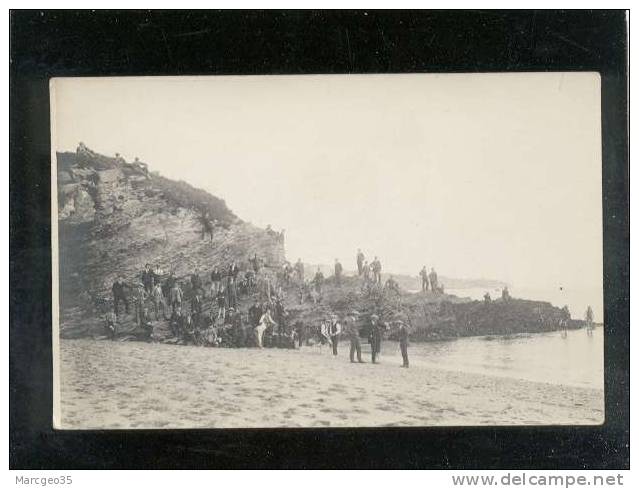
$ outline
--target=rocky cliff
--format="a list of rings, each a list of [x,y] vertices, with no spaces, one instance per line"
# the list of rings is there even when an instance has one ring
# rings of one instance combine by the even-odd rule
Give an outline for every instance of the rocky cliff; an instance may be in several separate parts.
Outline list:
[[[116,277],[121,275],[128,284],[137,283],[145,263],[150,263],[183,278],[199,267],[203,275],[214,266],[226,267],[232,260],[241,264],[256,253],[270,266],[279,266],[284,259],[284,239],[276,233],[258,228],[237,218],[222,200],[182,182],[175,182],[150,171],[142,162],[128,163],[121,159],[110,158],[84,149],[75,153],[57,153],[57,167],[61,334],[74,331],[73,335],[81,335],[87,324],[107,311],[111,287]]]

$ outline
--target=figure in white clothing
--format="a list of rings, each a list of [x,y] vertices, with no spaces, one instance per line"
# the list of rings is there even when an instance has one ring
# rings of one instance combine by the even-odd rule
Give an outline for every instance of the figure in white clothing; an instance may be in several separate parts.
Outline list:
[[[259,323],[255,328],[257,342],[258,348],[263,348],[263,344],[262,342],[264,331],[270,326],[274,327],[278,325],[272,318],[270,312],[270,308],[267,308],[265,312],[261,316]]]

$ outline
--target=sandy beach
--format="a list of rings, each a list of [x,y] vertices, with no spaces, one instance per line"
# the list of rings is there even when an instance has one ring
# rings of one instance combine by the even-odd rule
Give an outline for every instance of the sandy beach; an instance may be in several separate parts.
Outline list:
[[[351,364],[348,359],[348,343],[342,343],[338,358],[314,347],[293,350],[221,349],[136,342],[113,342],[88,340],[60,340],[60,428],[67,429],[310,427],[440,426],[451,425],[495,425],[598,424],[604,421],[604,390],[564,386],[484,375],[446,371],[417,365],[408,369],[400,368],[395,357],[382,355],[381,364]]]

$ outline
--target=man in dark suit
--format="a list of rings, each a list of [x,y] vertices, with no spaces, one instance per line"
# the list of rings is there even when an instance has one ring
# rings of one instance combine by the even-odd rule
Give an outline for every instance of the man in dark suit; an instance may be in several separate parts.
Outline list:
[[[381,343],[383,330],[383,326],[379,321],[379,317],[374,313],[371,317],[371,321],[369,333],[369,340],[371,347],[372,363],[377,363],[376,360],[379,355],[381,351]]]

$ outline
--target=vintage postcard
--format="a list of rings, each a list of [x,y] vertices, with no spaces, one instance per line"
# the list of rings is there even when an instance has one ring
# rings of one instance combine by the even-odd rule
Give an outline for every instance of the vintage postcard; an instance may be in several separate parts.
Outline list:
[[[601,87],[597,73],[466,74],[59,78],[51,79],[54,347],[54,427],[62,429],[333,427],[523,425],[595,425],[604,422],[602,250]]]

